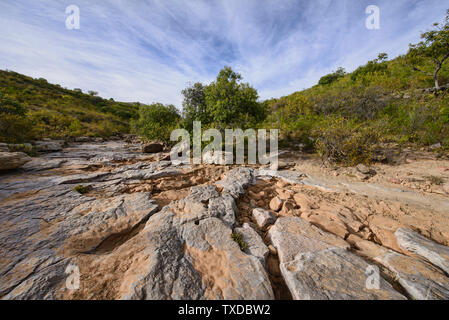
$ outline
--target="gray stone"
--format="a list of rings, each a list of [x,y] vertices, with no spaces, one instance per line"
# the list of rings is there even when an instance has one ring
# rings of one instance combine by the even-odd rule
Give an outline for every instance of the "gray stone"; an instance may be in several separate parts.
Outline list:
[[[323,300],[374,299],[406,299],[402,295],[395,291],[387,281],[381,277],[379,289],[369,289],[366,284],[367,277],[365,273],[371,266],[361,258],[347,250],[349,246],[345,241],[312,225],[302,218],[294,217],[280,217],[269,231],[270,240],[277,250],[279,255],[281,272],[294,299],[301,300],[316,299]]]
[[[20,168],[23,165],[32,160],[29,156],[22,152],[0,152],[0,170],[8,170]]]
[[[217,184],[223,186],[223,192],[229,194],[235,198],[239,198],[241,196],[245,193],[245,189],[250,185],[255,183],[256,181],[254,169],[246,167],[238,167],[240,168],[233,169],[229,171],[224,179],[217,182]]]
[[[399,283],[405,290],[410,297],[416,300],[449,300],[449,279],[438,269],[427,263],[415,258],[406,256],[390,250],[383,250],[384,253],[374,258],[374,260],[383,265],[392,272]]]
[[[266,258],[270,252],[268,248],[264,243],[262,239],[257,232],[246,223],[240,228],[236,228],[235,230],[242,235],[243,239],[247,245],[245,252],[257,258],[265,265]]]
[[[436,266],[442,269],[445,273],[449,275],[449,247],[441,245],[424,237],[416,232],[404,228],[400,228],[395,232],[395,236],[397,240],[398,245],[403,249],[407,251],[417,255],[423,258],[431,263]]]
[[[274,224],[276,220],[276,217],[270,212],[261,208],[257,208],[253,209],[252,214],[257,223],[260,228],[264,228],[269,225]]]

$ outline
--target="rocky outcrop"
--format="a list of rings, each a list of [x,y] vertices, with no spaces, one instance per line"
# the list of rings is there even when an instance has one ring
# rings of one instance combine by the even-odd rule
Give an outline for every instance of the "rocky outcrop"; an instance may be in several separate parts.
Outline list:
[[[53,152],[60,151],[62,150],[62,146],[60,142],[56,141],[36,141],[35,143],[35,147],[36,151],[41,152]]]
[[[379,289],[369,289],[366,284],[367,279],[366,273],[370,265],[361,258],[346,250],[350,247],[345,241],[312,225],[305,220],[297,217],[280,217],[269,232],[269,236],[279,255],[281,272],[293,297],[298,300],[311,299],[327,300],[354,299],[405,299],[386,280],[380,277]]]
[[[413,231],[403,228],[399,228],[395,233],[396,238],[399,245],[402,249],[417,255],[423,258],[438,267],[442,270],[447,274],[449,274],[449,247],[444,246],[436,243],[428,239]]]
[[[30,157],[24,153],[20,152],[0,152],[0,170],[8,170],[20,168],[21,166],[30,161],[32,161]]]

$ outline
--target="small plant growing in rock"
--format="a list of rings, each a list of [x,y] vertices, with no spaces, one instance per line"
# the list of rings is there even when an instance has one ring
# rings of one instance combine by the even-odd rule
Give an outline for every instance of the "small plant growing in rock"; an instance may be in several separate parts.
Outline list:
[[[430,183],[434,185],[442,185],[444,183],[444,179],[440,177],[436,176],[428,176],[427,178]]]
[[[74,191],[75,191],[81,194],[85,194],[88,193],[89,189],[88,191],[88,187],[81,185],[77,185],[79,186],[74,187]]]
[[[239,233],[235,231],[231,234],[231,237],[239,246],[242,251],[244,251],[247,247],[247,245],[243,239],[243,236]]]

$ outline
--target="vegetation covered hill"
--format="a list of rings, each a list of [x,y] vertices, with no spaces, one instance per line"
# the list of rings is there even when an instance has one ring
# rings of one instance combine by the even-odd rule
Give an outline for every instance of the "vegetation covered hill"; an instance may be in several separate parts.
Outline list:
[[[107,100],[97,96],[95,92],[84,93],[79,89],[71,90],[63,88],[61,86],[48,83],[45,79],[36,79],[14,72],[0,70],[0,141],[9,142],[20,142],[47,137],[60,138],[85,135],[106,137],[119,132],[124,133],[129,132],[130,128],[129,123],[131,119],[137,116],[138,104],[116,102],[112,100]]]

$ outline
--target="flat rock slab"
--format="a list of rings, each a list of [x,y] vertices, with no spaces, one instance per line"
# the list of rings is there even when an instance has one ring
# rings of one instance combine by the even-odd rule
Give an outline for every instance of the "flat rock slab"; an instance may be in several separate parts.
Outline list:
[[[396,279],[410,297],[416,300],[449,300],[449,279],[438,269],[424,261],[389,250],[374,258],[374,260],[382,264],[394,273]]]
[[[434,265],[442,269],[445,273],[449,275],[449,247],[441,245],[424,237],[416,232],[410,230],[405,228],[399,228],[395,233],[396,238],[399,245],[402,249],[415,254],[425,259]]]
[[[379,277],[380,284],[379,289],[368,289],[366,273],[370,265],[361,258],[346,250],[350,247],[345,241],[332,234],[322,231],[305,220],[297,217],[280,217],[269,232],[269,237],[279,253],[281,272],[294,299],[301,300],[313,299],[328,300],[395,299],[406,299],[394,289],[384,278]]]

